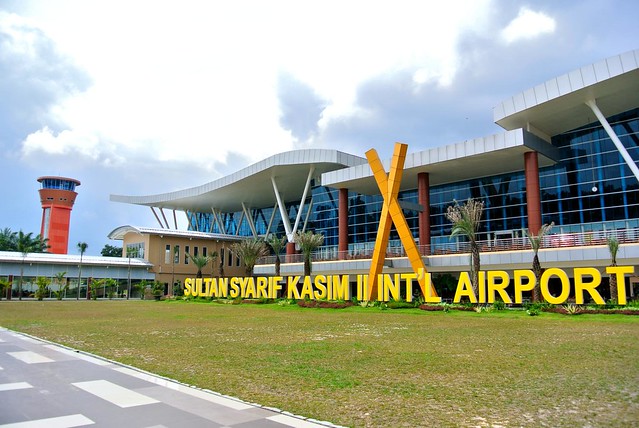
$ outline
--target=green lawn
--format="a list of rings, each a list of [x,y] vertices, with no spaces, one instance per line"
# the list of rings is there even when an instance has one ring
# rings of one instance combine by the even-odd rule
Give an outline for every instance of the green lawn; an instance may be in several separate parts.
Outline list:
[[[0,325],[100,355],[194,385],[306,416],[348,426],[637,426],[639,422],[639,317],[619,315],[586,315],[570,316],[544,313],[532,318],[522,311],[478,312],[433,312],[354,307],[345,309],[304,309],[294,306],[138,301],[0,301]]]

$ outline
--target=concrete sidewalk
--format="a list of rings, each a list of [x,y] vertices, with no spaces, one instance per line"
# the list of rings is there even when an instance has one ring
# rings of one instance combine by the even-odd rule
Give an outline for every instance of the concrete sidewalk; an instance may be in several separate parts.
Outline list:
[[[268,408],[186,385],[91,355],[23,334],[0,328],[0,427],[43,428],[64,428],[91,425],[102,427],[154,427],[204,427],[323,428],[336,426],[328,422],[310,420],[276,409]]]

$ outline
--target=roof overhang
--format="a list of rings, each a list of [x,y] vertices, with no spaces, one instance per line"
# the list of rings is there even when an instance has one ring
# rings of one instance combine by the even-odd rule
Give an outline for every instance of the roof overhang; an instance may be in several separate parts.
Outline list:
[[[108,239],[119,240],[123,240],[127,233],[133,233],[143,235],[151,235],[192,239],[204,239],[222,241],[237,241],[242,239],[245,237],[194,231],[189,231],[169,229],[153,228],[125,225],[116,228],[108,234]]]
[[[522,129],[518,129],[497,134],[418,152],[407,155],[404,166],[401,190],[405,190],[417,188],[417,174],[424,172],[429,174],[429,182],[431,186],[508,173],[524,170],[524,153],[534,151],[538,153],[539,167],[554,165],[559,159],[559,150],[533,134]],[[380,194],[370,168],[367,164],[322,174],[322,184],[335,188],[345,188],[367,195]],[[390,160],[383,163],[387,173],[390,168]]]
[[[224,212],[234,212],[243,210],[243,203],[247,208],[273,206],[277,203],[271,179],[275,179],[280,194],[284,202],[300,201],[311,166],[313,167],[313,178],[318,178],[325,172],[366,163],[366,159],[335,150],[317,149],[306,149],[282,153],[270,157],[230,175],[197,187],[174,192],[147,196],[133,196],[111,195],[109,200],[113,201],[154,207],[202,212],[209,212],[214,209]]]
[[[495,123],[508,130],[519,128],[530,129],[547,138],[597,121],[592,111],[584,102],[595,99],[602,113],[607,117],[635,108],[639,105],[639,50],[633,50],[578,69],[543,83],[505,100],[495,107],[493,111]]]

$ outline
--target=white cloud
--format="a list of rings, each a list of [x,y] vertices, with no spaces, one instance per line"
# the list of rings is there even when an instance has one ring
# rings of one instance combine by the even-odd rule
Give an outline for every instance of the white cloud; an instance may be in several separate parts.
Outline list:
[[[423,2],[401,1],[395,3],[326,1],[320,3],[280,2],[276,4],[260,2],[221,2],[180,4],[157,2],[64,2],[55,6],[39,3],[31,12],[32,17],[59,46],[90,74],[95,85],[87,92],[67,99],[50,112],[54,121],[66,125],[67,130],[54,137],[56,150],[67,144],[76,151],[81,147],[66,135],[81,135],[104,143],[91,148],[108,156],[124,153],[129,157],[186,160],[202,165],[225,161],[231,151],[248,154],[254,161],[280,151],[292,149],[296,141],[280,124],[276,85],[278,72],[285,71],[309,86],[328,103],[320,121],[320,127],[345,116],[361,113],[356,103],[357,86],[373,77],[402,70],[411,72],[416,87],[433,81],[443,85],[452,83],[457,67],[457,43],[461,35],[480,25],[489,8],[486,1],[459,0],[454,2]],[[25,140],[24,151],[46,150],[45,145],[33,143],[43,139],[48,132],[41,130]],[[70,12],[80,19],[69,19]]]
[[[555,32],[556,24],[555,20],[542,12],[536,12],[524,7],[519,10],[519,14],[502,30],[501,35],[502,39],[508,44],[525,39],[531,39],[543,34],[551,33]]]

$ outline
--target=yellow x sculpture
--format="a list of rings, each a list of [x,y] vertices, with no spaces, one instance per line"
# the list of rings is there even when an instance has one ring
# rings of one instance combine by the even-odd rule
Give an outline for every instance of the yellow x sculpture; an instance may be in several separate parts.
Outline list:
[[[382,272],[392,224],[394,224],[414,272],[419,275],[418,280],[422,293],[426,299],[438,296],[430,281],[426,284],[428,276],[427,271],[400,206],[397,197],[399,192],[407,149],[407,144],[396,143],[391,163],[391,168],[388,177],[376,151],[372,149],[366,152],[366,156],[382,196],[384,200],[372,259],[369,274],[369,292],[368,299],[373,301],[373,296],[377,295],[378,275]],[[426,293],[428,284],[430,293]]]

